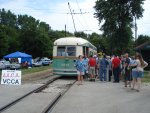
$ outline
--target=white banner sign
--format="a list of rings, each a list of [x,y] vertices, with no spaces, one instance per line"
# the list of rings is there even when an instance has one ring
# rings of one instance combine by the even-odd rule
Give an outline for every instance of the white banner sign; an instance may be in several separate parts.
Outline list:
[[[21,85],[21,71],[17,70],[2,70],[1,83],[1,84],[12,85]]]

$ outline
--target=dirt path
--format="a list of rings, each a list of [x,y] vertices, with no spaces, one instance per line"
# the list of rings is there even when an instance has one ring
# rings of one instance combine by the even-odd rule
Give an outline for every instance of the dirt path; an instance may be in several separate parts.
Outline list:
[[[39,80],[48,78],[49,77],[52,75],[52,69],[48,69],[43,71],[42,71],[29,74],[22,75],[22,82],[30,82]]]

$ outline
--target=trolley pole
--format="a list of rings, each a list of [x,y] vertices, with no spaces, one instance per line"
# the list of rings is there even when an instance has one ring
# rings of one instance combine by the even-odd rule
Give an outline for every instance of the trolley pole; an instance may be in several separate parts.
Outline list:
[[[68,4],[70,11],[72,18],[75,31],[76,33],[76,29],[74,20],[73,15],[69,2],[68,3]]]

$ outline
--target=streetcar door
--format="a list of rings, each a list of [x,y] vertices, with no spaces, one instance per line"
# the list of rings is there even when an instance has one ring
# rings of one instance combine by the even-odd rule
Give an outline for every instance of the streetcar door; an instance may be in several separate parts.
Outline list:
[[[89,47],[83,46],[83,55],[89,56]]]

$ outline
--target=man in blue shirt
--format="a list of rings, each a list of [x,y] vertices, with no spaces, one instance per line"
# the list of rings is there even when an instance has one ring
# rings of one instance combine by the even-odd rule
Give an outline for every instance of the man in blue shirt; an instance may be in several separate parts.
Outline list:
[[[106,55],[104,55],[102,59],[100,61],[100,81],[106,81],[107,79],[106,75],[107,71],[107,65],[109,64],[106,58]]]

